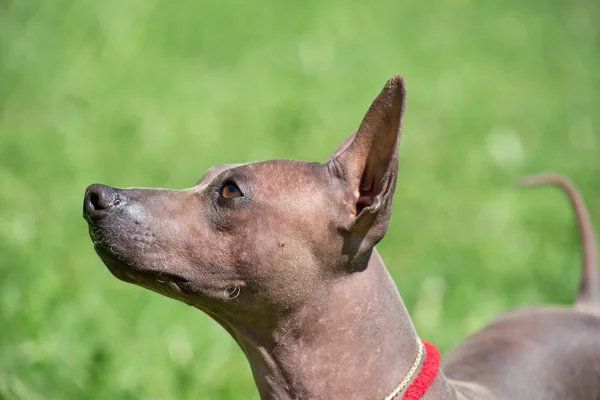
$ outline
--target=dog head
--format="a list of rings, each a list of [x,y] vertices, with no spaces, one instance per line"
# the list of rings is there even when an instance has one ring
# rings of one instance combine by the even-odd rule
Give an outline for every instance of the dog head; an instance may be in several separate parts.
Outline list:
[[[387,232],[397,174],[398,148],[405,103],[405,91],[402,77],[396,76],[388,81],[367,112],[358,130],[347,138],[325,163],[279,160],[237,165],[221,165],[211,168],[193,187],[183,190],[134,188],[122,189],[96,184],[86,188],[83,211],[96,252],[111,272],[118,278],[147,288],[197,307],[222,321],[231,321],[257,327],[267,325],[345,275],[359,272],[366,267],[372,248]]]

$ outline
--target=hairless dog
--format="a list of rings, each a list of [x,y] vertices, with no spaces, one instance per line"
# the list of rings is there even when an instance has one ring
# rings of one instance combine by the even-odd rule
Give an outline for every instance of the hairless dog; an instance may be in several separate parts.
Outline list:
[[[84,201],[84,216],[97,254],[116,277],[189,304],[205,312],[225,328],[246,354],[262,399],[341,399],[345,400],[434,399],[507,399],[579,400],[600,399],[600,305],[593,233],[581,198],[567,180],[551,174],[524,179],[523,184],[554,183],[565,189],[573,202],[581,231],[583,251],[583,277],[574,307],[533,307],[503,314],[448,353],[439,366],[439,354],[434,346],[420,340],[395,286],[374,246],[384,237],[389,223],[398,170],[398,149],[406,99],[404,81],[398,76],[391,78],[369,108],[357,131],[346,139],[327,161],[320,163],[285,160],[213,167],[192,188],[181,190],[131,188],[121,189],[95,184],[87,188]]]

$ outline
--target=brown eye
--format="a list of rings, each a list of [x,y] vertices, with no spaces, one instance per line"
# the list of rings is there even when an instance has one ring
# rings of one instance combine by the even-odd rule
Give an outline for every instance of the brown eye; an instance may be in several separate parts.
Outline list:
[[[221,190],[221,196],[226,199],[241,197],[243,196],[242,192],[241,191],[235,184],[231,183],[224,185],[222,189]]]

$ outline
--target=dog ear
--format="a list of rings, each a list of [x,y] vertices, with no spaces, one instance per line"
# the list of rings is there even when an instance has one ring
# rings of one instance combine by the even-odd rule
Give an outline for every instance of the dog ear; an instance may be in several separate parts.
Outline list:
[[[343,201],[348,207],[349,213],[348,218],[343,217],[343,229],[350,232],[366,234],[366,230],[372,229],[374,224],[379,221],[383,223],[373,239],[378,242],[385,233],[389,220],[398,167],[398,149],[405,106],[406,93],[403,77],[395,76],[388,81],[380,93],[375,99],[364,117],[357,132],[346,138],[326,163],[333,175],[339,180]]]

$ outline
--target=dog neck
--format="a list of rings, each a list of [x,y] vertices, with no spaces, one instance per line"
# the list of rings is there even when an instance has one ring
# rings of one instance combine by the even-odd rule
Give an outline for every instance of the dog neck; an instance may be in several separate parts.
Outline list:
[[[351,274],[335,286],[281,321],[267,334],[246,327],[230,324],[226,327],[242,348],[250,363],[254,377],[262,399],[385,399],[405,377],[414,362],[418,349],[418,337],[400,296],[380,257],[374,249],[365,271]],[[441,370],[433,385],[435,391],[449,392]]]

